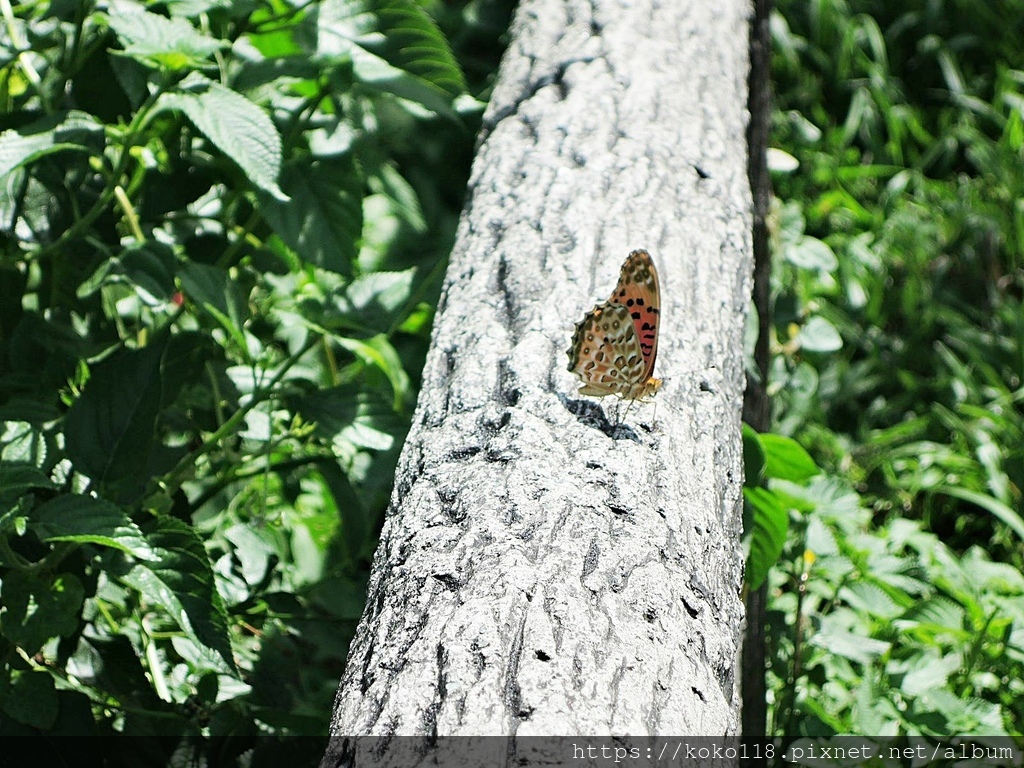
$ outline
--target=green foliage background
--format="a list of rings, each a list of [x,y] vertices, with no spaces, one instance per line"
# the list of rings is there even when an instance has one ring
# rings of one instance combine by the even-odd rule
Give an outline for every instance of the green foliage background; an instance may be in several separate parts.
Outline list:
[[[822,472],[801,478],[765,472],[747,493],[750,510],[774,522],[756,530],[783,556],[770,575],[770,732],[788,740],[840,733],[937,737],[1024,734],[1024,520],[1021,515],[1024,484],[1024,311],[1024,37],[1024,4],[1015,1],[890,3],[873,0],[779,0],[772,24],[775,99],[771,159],[777,198],[773,219],[774,333],[770,389],[775,407],[775,433],[793,438],[813,455]]]
[[[322,737],[285,745],[290,736],[323,736],[352,631],[362,610],[367,570],[418,384],[441,273],[453,238],[479,118],[508,18],[508,3],[329,0],[318,2],[11,3],[0,0],[0,182],[0,736],[38,736],[41,760],[53,734],[151,736],[147,743],[112,740],[132,765],[188,760],[316,763]],[[1019,2],[780,0],[772,25],[774,52],[773,368],[774,435],[746,434],[749,583],[770,585],[770,733],[789,739],[844,733],[876,735],[1021,734],[1024,666],[1022,341],[1024,337],[1024,70],[1020,57],[1024,9]]]
[[[86,2],[0,2],[0,97],[4,104],[0,138],[0,650],[0,739],[23,745],[35,735],[34,760],[60,762],[50,735],[145,735],[151,740],[99,740],[127,764],[272,761],[289,736],[314,736],[287,746],[288,765],[317,763],[351,635],[363,608],[368,568],[418,385],[439,285],[457,222],[488,80],[495,71],[510,8],[503,2],[418,3],[413,0]]]

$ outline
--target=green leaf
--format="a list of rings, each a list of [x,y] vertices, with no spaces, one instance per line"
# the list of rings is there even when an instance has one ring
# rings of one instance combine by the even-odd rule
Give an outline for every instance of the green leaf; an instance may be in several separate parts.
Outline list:
[[[170,338],[161,360],[162,406],[167,408],[176,402],[183,389],[203,382],[204,392],[209,380],[210,372],[207,368],[207,364],[222,357],[220,351],[211,335],[195,331],[186,331],[173,334]],[[229,394],[222,390],[222,398]]]
[[[361,580],[358,581],[343,575],[334,575],[320,581],[311,589],[310,598],[331,615],[341,619],[355,622],[359,620],[366,606],[366,582]]]
[[[840,592],[840,598],[848,605],[859,613],[878,617],[887,621],[895,618],[901,613],[902,609],[890,594],[874,583],[866,581],[858,581],[845,586]]]
[[[466,90],[464,78],[446,39],[426,12],[413,0],[326,0],[320,5],[318,26],[320,53],[330,55],[349,53],[355,62],[369,58],[359,55],[365,52],[392,68],[407,73],[448,101]]]
[[[40,466],[45,466],[49,455],[50,441],[41,429],[26,421],[7,420],[0,432],[0,459],[8,462]],[[48,421],[45,406],[40,406],[32,401],[12,401],[0,410],[18,407],[21,418],[41,417],[37,423]],[[38,413],[32,412],[38,409]]]
[[[827,353],[837,351],[843,347],[842,338],[832,323],[820,316],[815,316],[810,318],[804,326],[799,329],[798,340],[802,349],[812,352]]]
[[[104,635],[89,633],[80,639],[77,647],[69,660],[69,666],[74,666],[76,679],[117,698],[123,705],[128,704],[153,711],[158,711],[162,703],[154,692],[152,683],[147,677],[139,654],[125,634]],[[105,588],[111,589],[115,588],[123,593],[123,588],[105,580]]]
[[[457,121],[458,113],[453,110],[448,96],[415,76],[389,64],[384,60],[362,49],[354,49],[351,53],[353,64],[353,72],[359,81],[375,90],[395,96],[418,104],[435,113]]]
[[[904,630],[913,629],[927,629],[937,633],[947,633],[954,634],[964,631],[965,610],[961,605],[945,597],[939,596],[918,601],[903,614],[901,621],[897,622],[896,627]]]
[[[304,261],[340,274],[350,274],[358,249],[363,223],[362,200],[363,180],[350,155],[317,159],[303,157],[288,166],[282,176],[282,185],[290,197],[285,201],[274,199],[267,195],[260,195],[259,206],[267,220],[284,242]]]
[[[397,435],[404,431],[404,422],[398,418],[390,406],[372,393],[365,392],[352,385],[344,385],[336,388],[320,390],[293,401],[292,406],[302,414],[305,419],[316,423],[317,433],[333,441],[375,450],[386,450],[391,448]]]
[[[43,118],[18,129],[9,129],[0,133],[0,179],[17,168],[30,164],[44,156],[59,152],[70,151],[93,153],[101,150],[104,135],[102,124],[86,113],[72,110],[68,112]]]
[[[418,233],[426,233],[428,228],[417,193],[411,184],[402,176],[400,172],[390,165],[382,165],[372,177],[368,180],[371,188],[375,193],[383,194],[391,203],[393,209],[409,227]]]
[[[884,654],[892,647],[891,643],[879,640],[856,633],[849,632],[842,628],[837,621],[833,620],[824,624],[818,634],[812,636],[811,642],[829,653],[856,663],[867,665],[871,663],[878,657]]]
[[[943,484],[935,488],[935,492],[958,498],[975,505],[987,511],[1006,525],[1015,533],[1020,540],[1024,542],[1024,518],[1007,505],[988,495],[957,486]]]
[[[212,568],[201,539],[191,527],[175,518],[159,517],[154,530],[147,533],[146,538],[156,555],[155,562],[135,565],[126,573],[120,576],[121,581],[140,592],[150,604],[151,608],[162,607],[176,624],[194,640],[218,653],[229,667],[234,669],[232,651],[227,629],[228,619],[223,600],[217,590]]]
[[[93,275],[78,286],[77,294],[81,299],[92,295],[104,285],[116,282],[126,283],[136,288],[142,301],[149,306],[157,306],[171,299],[175,289],[174,280],[176,263],[173,252],[168,245],[154,241],[130,245],[119,257],[103,262]]]
[[[157,305],[170,299],[174,292],[175,261],[172,249],[168,245],[154,241],[149,241],[140,245],[132,245],[121,254],[120,261],[126,280],[137,288],[145,303],[152,306]]]
[[[63,573],[50,576],[39,575],[15,570],[7,570],[4,575],[0,597],[0,634],[8,641],[17,645],[28,655],[36,654],[50,638],[71,636],[77,630],[85,592],[81,583],[73,574]]]
[[[838,265],[838,260],[831,248],[824,242],[813,237],[805,236],[783,249],[783,257],[792,264],[803,269],[830,272],[835,270]]]
[[[745,477],[744,482],[744,487],[758,487],[765,480],[766,459],[764,450],[758,432],[744,422],[742,429],[744,468]]]
[[[392,386],[393,394],[393,410],[399,410],[410,397],[410,382],[397,352],[391,344],[386,335],[380,334],[366,341],[341,337],[337,337],[338,344],[349,350],[367,364],[376,367],[383,372]]]
[[[120,550],[143,560],[154,560],[156,556],[137,525],[133,522],[125,510],[105,500],[85,495],[63,495],[45,503],[31,513],[30,526],[40,539],[47,542],[58,541],[95,544]]]
[[[161,390],[160,361],[166,342],[166,336],[139,350],[118,352],[92,368],[90,380],[65,417],[64,426],[68,456],[76,469],[104,486],[114,489],[118,498],[129,498],[143,490],[147,481],[149,460],[154,443],[156,422],[160,407]]]
[[[784,547],[789,523],[788,508],[779,496],[767,488],[743,487],[744,500],[752,509],[752,529],[750,533],[750,550],[747,561],[745,579],[751,590],[755,590],[760,588],[772,567],[778,562]]]
[[[807,452],[793,439],[780,435],[767,433],[759,435],[761,445],[765,458],[765,473],[768,478],[784,480],[796,483],[801,483],[814,476],[820,474],[820,470]]]
[[[412,294],[416,270],[412,268],[401,272],[374,272],[355,279],[346,287],[343,295],[337,298],[336,304],[341,314],[341,327],[355,327],[367,329],[379,333],[385,333],[389,331]],[[325,317],[325,325],[332,326]]]
[[[165,4],[171,16],[180,16],[188,18],[193,18],[204,14],[223,9],[232,9],[236,14],[246,13],[253,3],[238,3],[231,0],[168,0]]]
[[[277,184],[282,162],[281,139],[272,121],[261,108],[238,93],[209,79],[197,72],[193,72],[178,85],[178,91],[163,93],[153,111],[181,110],[198,130],[226,156],[236,163],[254,186],[279,200],[288,200]]]
[[[16,498],[31,490],[56,488],[54,484],[46,474],[36,467],[30,464],[18,462],[0,461],[0,498]]]
[[[955,675],[958,670],[962,668],[963,660],[959,654],[950,654],[946,656],[937,656],[933,653],[918,653],[899,665],[903,676],[900,687],[901,694],[912,696],[926,695],[931,691],[937,690],[947,685],[951,675]]]
[[[219,50],[228,46],[226,42],[217,40],[200,32],[183,18],[169,18],[144,10],[138,5],[122,3],[114,6],[114,10],[108,17],[108,23],[124,47],[124,54],[143,63],[175,71],[202,66]]]
[[[333,461],[320,461],[317,466],[323,481],[330,493],[330,497],[322,500],[318,507],[332,509],[341,520],[341,534],[338,538],[351,559],[355,561],[361,558],[372,558],[373,551],[377,538],[375,529],[364,506],[364,500],[337,462]]]
[[[769,147],[766,153],[766,157],[768,169],[773,173],[786,174],[796,171],[800,166],[799,161],[791,154],[781,149]]]
[[[58,696],[52,676],[44,670],[7,669],[6,673],[0,673],[0,699],[4,713],[15,720],[38,729],[47,730],[53,727],[57,719],[59,708]]]
[[[179,266],[178,274],[186,298],[204,309],[229,333],[239,349],[245,352],[248,348],[243,330],[247,317],[248,306],[237,283],[231,280],[227,270],[223,268],[191,261],[187,261]]]
[[[279,555],[270,536],[262,530],[252,528],[245,524],[236,524],[224,531],[224,537],[234,545],[233,553],[240,565],[243,579],[251,586],[256,586],[263,580],[270,562],[270,558]]]

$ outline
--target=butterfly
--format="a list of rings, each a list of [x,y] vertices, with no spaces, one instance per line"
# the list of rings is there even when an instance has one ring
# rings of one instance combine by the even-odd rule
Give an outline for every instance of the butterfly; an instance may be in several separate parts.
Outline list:
[[[629,254],[622,267],[618,283],[608,301],[597,305],[575,326],[571,347],[567,351],[569,358],[568,370],[576,374],[583,383],[579,390],[580,394],[600,397],[616,395],[625,400],[635,401],[654,396],[663,381],[652,377],[657,352],[660,305],[660,295],[657,271],[649,254],[643,250],[635,250]]]

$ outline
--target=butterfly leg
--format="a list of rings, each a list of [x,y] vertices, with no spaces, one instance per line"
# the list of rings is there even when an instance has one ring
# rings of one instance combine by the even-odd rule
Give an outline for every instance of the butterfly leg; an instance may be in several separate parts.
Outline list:
[[[615,404],[608,406],[607,413],[608,420],[611,426],[618,426],[620,422],[620,402],[618,398],[615,398]]]
[[[622,419],[620,422],[624,421],[630,410],[635,400],[630,400],[627,405],[625,411],[622,415]],[[620,400],[620,406],[621,404],[621,398]]]

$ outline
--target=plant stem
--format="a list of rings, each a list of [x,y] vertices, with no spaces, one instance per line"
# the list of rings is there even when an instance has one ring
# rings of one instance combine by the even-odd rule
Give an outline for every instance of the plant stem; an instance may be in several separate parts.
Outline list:
[[[171,494],[175,493],[200,457],[211,451],[226,437],[233,433],[255,407],[272,396],[276,388],[293,365],[319,342],[320,337],[315,335],[310,337],[300,350],[286,360],[268,384],[255,392],[247,404],[236,411],[197,449],[184,456],[166,476],[165,484]]]

